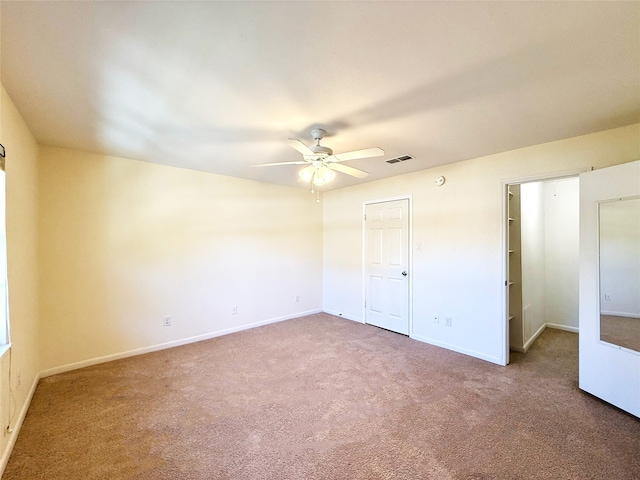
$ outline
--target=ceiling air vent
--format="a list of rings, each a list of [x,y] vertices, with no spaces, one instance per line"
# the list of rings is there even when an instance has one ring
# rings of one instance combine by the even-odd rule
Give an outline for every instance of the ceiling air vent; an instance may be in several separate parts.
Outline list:
[[[398,157],[387,160],[386,162],[390,164],[393,164],[406,161],[412,159],[413,157],[409,155],[404,155]]]

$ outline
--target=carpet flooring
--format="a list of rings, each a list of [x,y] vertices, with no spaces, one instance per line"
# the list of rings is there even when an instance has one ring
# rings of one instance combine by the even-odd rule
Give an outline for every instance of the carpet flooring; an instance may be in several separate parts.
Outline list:
[[[512,362],[507,368],[429,345],[384,330],[320,313],[180,347],[94,366],[42,379],[2,479],[92,479],[275,479],[439,479],[487,480],[492,479],[640,479],[640,420],[580,391],[577,385],[577,334],[547,329],[526,354],[512,353]]]
[[[640,352],[640,318],[634,317],[622,317],[602,314],[601,317],[601,340],[633,350]]]

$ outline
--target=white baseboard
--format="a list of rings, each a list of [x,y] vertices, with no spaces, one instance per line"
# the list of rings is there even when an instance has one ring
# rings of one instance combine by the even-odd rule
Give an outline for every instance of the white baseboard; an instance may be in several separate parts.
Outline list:
[[[233,333],[266,325],[322,312],[321,308],[274,318],[230,328],[190,337],[122,352],[84,360],[52,368],[45,370],[40,373],[40,378],[44,378],[50,376],[94,365],[166,349],[189,344]]]
[[[523,352],[526,352],[529,348],[541,334],[547,327],[548,325],[545,323],[540,327],[524,345],[523,348]]]
[[[615,316],[633,318],[640,318],[640,314],[635,313],[623,312],[605,311],[601,311],[601,314],[604,315]]]
[[[451,344],[430,338],[418,335],[410,335],[410,338],[432,345],[440,347],[470,356],[496,364],[503,365],[501,361],[498,357],[487,355],[481,352],[474,351]]]
[[[428,337],[424,337],[419,335],[414,335],[410,334],[409,337],[415,340],[419,341],[467,355],[500,365],[504,365],[499,358],[487,355],[483,353],[462,348],[455,345],[444,342],[441,342]],[[367,324],[364,319],[353,317],[331,310],[325,309],[324,312],[332,315],[337,316],[363,324]]]
[[[575,333],[579,333],[579,329],[576,327],[559,324],[551,323],[546,323],[541,326],[529,340],[525,343],[523,347],[510,347],[510,351],[511,350],[522,353],[526,353],[531,346],[535,341],[543,332],[547,328],[551,328],[571,332]]]
[[[8,441],[1,458],[0,459],[0,478],[1,478],[6,467],[19,434],[33,397],[41,376],[37,374],[32,384],[25,400],[18,416],[12,428]],[[1,436],[4,432],[0,434]]]
[[[339,312],[326,309],[324,309],[323,312],[332,315],[343,318],[360,323],[364,324],[365,323],[363,319],[344,314]]]
[[[546,323],[545,325],[546,327],[555,329],[562,330],[575,333],[579,333],[579,328],[577,327],[560,324],[550,323]]]

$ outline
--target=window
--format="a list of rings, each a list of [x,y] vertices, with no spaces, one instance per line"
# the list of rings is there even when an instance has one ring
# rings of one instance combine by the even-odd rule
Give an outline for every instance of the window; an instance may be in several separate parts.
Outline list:
[[[0,144],[0,355],[4,354],[8,349],[10,345],[10,336],[8,306],[7,258],[6,237],[6,187],[5,160],[5,148]]]

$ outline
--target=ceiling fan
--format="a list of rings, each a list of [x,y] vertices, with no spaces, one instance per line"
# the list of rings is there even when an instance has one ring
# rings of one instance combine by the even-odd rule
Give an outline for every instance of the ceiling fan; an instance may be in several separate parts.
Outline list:
[[[369,173],[359,169],[345,165],[340,162],[385,155],[383,149],[376,147],[337,154],[333,154],[333,150],[320,144],[320,140],[326,135],[326,131],[320,128],[313,128],[310,133],[317,144],[310,147],[297,139],[289,139],[289,145],[303,155],[303,160],[291,162],[280,162],[255,165],[257,167],[262,167],[282,165],[308,165],[299,172],[300,179],[306,182],[311,182],[312,186],[311,192],[314,193],[314,186],[319,187],[333,180],[336,175],[336,171],[358,178],[365,178]]]

